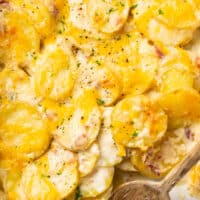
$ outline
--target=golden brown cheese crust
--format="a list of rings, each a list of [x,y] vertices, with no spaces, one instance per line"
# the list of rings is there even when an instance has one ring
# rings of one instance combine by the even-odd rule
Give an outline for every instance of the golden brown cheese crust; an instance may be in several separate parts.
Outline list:
[[[113,177],[115,169],[119,168],[126,171],[136,171],[144,176],[152,178],[160,178],[166,175],[190,150],[199,134],[200,92],[200,67],[199,41],[195,41],[187,47],[192,53],[185,50],[180,46],[192,40],[194,31],[200,26],[200,0],[176,0],[172,1],[150,0],[44,0],[0,0],[0,184],[3,190],[0,196],[9,200],[41,200],[46,199],[59,200],[64,199],[73,200],[108,200],[112,191]],[[200,190],[198,166],[191,173],[190,190],[196,192]]]

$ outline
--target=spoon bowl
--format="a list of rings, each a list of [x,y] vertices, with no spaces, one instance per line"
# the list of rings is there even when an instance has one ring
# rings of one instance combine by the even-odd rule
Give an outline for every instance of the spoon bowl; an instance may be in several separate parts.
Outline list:
[[[163,180],[158,182],[154,181],[143,180],[131,181],[126,183],[122,185],[116,190],[114,192],[111,198],[111,200],[170,200],[169,193],[169,192],[174,185],[197,163],[200,158],[200,141],[197,142],[197,143],[189,154],[172,170],[171,171]]]
[[[169,196],[167,192],[162,190],[159,183],[151,181],[146,181],[138,180],[136,181],[132,181],[124,184],[119,187],[113,195],[111,199],[112,200],[126,200],[130,199],[139,200],[170,200]]]

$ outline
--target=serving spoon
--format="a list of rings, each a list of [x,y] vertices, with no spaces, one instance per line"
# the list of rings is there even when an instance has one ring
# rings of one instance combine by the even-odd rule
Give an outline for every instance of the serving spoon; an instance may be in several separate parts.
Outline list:
[[[178,181],[196,164],[199,159],[200,161],[200,142],[198,142],[194,147],[190,153],[173,169],[168,174],[163,180],[158,182],[154,181],[142,180],[131,181],[126,183],[122,185],[114,191],[113,195],[111,196],[110,200],[170,200],[169,193],[169,192]]]

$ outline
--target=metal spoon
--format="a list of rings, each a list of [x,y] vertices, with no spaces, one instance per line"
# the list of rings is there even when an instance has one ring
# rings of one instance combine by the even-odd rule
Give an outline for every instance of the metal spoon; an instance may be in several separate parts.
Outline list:
[[[198,142],[194,147],[190,153],[181,161],[181,163],[176,166],[163,180],[158,182],[154,181],[149,181],[141,180],[131,181],[124,184],[115,190],[110,200],[170,200],[169,193],[169,192],[178,181],[196,164],[199,159],[200,161],[200,142]]]

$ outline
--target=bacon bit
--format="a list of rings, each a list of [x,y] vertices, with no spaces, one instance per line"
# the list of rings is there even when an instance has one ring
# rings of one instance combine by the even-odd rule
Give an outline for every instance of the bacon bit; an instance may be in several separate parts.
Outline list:
[[[0,37],[2,35],[3,37],[6,33],[6,26],[4,24],[0,24]]]
[[[162,155],[158,155],[156,159],[159,160],[163,159],[162,158]]]
[[[148,164],[147,166],[149,167],[152,172],[153,172],[158,176],[162,175],[160,173],[160,172],[159,168],[155,166],[152,164]]]
[[[190,140],[191,139],[192,141],[193,137],[192,133],[189,127],[185,127],[185,134],[188,140],[189,139]]]
[[[8,4],[9,3],[8,0],[0,0],[0,4]]]
[[[115,19],[114,25],[115,24],[117,26],[121,26],[121,25],[123,22],[123,18],[119,18]]]
[[[58,15],[59,11],[55,5],[53,7],[53,16],[56,18]]]
[[[47,112],[45,113],[47,118],[50,120],[55,121],[57,118],[57,113],[49,111],[45,111]]]
[[[114,84],[109,80],[103,80],[103,82],[102,80],[100,84],[104,87],[109,88],[114,86]]]
[[[155,50],[159,58],[162,59],[164,56],[163,52],[155,45],[154,46]]]
[[[199,69],[200,67],[200,57],[198,55],[195,60],[195,64],[196,64]]]
[[[88,140],[87,135],[86,134],[82,134],[80,137],[79,136],[75,142],[75,144],[77,147],[81,147],[85,145]]]

